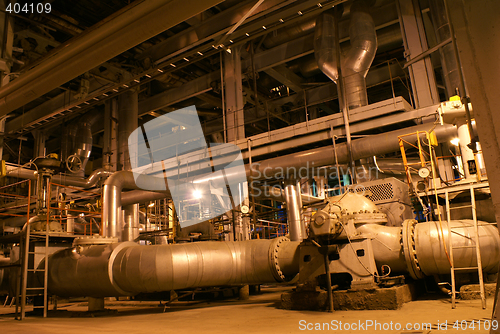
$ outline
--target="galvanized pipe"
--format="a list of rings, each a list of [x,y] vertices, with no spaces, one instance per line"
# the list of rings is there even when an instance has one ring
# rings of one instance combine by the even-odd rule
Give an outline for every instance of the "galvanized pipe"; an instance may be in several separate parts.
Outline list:
[[[272,283],[281,282],[292,278],[298,273],[299,261],[298,242],[292,242],[283,237],[270,240],[257,240],[234,242],[205,242],[152,246],[140,246],[131,242],[107,245],[97,245],[80,248],[71,248],[54,253],[49,259],[49,292],[59,296],[87,296],[94,297],[117,296],[202,287],[229,285]]]

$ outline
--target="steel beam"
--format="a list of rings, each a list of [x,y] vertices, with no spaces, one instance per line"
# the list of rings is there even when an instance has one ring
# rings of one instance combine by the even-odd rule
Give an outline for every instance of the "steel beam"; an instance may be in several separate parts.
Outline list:
[[[168,1],[135,1],[118,12],[55,50],[30,67],[28,71],[12,82],[0,89],[0,117],[20,107],[44,94],[127,50],[148,39],[223,1],[221,0],[194,0],[187,6],[184,0],[170,0]]]
[[[163,108],[176,103],[181,102],[189,98],[200,95],[212,90],[212,82],[216,81],[220,79],[220,71],[215,71],[193,80],[176,88],[172,88],[140,102],[139,105],[139,117],[149,113]]]

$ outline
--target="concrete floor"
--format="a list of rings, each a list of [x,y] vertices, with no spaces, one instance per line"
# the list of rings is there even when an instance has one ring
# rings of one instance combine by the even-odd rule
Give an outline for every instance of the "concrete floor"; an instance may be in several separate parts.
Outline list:
[[[327,331],[338,333],[486,333],[483,321],[490,318],[493,300],[490,298],[487,309],[483,310],[479,300],[470,300],[458,301],[457,308],[452,311],[450,299],[445,296],[438,298],[432,295],[420,300],[405,304],[400,310],[390,311],[337,311],[333,313],[304,311],[291,311],[279,309],[280,294],[291,287],[263,287],[261,295],[251,295],[249,301],[240,301],[236,299],[208,302],[175,302],[163,314],[163,307],[159,307],[157,302],[106,302],[106,308],[118,310],[103,316],[89,317],[83,312],[87,309],[84,303],[59,304],[59,311],[49,313],[49,319],[29,315],[23,322],[14,320],[14,308],[0,306],[0,333],[135,333],[231,333],[288,333],[313,332],[317,322]],[[406,323],[430,323],[433,329],[405,330]],[[458,321],[475,322],[475,328],[453,329],[453,322]],[[346,329],[345,323],[363,324],[364,328]],[[336,329],[331,325],[339,325],[342,321],[342,330]],[[448,324],[448,330],[442,325],[446,320]],[[481,330],[476,324],[481,320]],[[398,322],[403,328],[397,330]],[[371,320],[373,325],[367,328]],[[329,323],[329,327],[323,323]]]

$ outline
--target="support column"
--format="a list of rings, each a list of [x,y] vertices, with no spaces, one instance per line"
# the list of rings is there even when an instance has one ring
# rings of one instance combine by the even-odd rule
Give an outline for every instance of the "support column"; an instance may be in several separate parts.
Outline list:
[[[0,4],[1,11],[0,12],[0,76],[0,87],[4,86],[10,82],[10,76],[12,61],[12,52],[14,33],[13,28],[14,24],[13,17],[6,12],[5,11],[7,0],[2,0]],[[0,120],[0,160],[3,160],[3,156],[4,134],[6,117],[2,117]]]
[[[44,131],[38,130],[34,130],[32,133],[35,139],[33,155],[34,158],[38,157],[42,157],[45,156],[45,149],[46,135]]]
[[[106,101],[105,105],[104,128],[103,163],[103,167],[111,171],[116,171],[117,169],[118,150],[117,148],[118,126],[117,122],[118,118],[117,111],[117,99],[113,99]]]
[[[497,59],[500,52],[500,40],[497,35],[500,30],[500,21],[496,18],[500,12],[500,2],[496,0],[483,0],[480,6],[475,0],[446,0],[450,15],[450,20],[455,32],[458,49],[474,110],[475,118],[489,180],[491,193],[497,222],[500,222],[500,113],[498,113],[498,87],[500,87],[500,64]],[[500,318],[499,282],[497,282],[496,298],[493,313],[493,319],[499,322]],[[500,333],[500,329],[490,331],[490,333]]]
[[[286,180],[285,183],[285,197],[286,203],[287,217],[289,228],[289,235],[291,241],[302,241],[306,236],[305,226],[302,214],[302,207],[301,190],[299,180]]]
[[[245,138],[244,121],[244,104],[243,99],[241,66],[240,47],[230,48],[230,53],[226,51],[222,51],[224,55],[224,64],[225,100],[225,116],[227,136],[227,142],[233,142],[237,140]]]
[[[398,8],[401,30],[405,47],[405,54],[408,61],[419,55],[428,49],[425,33],[422,20],[420,7],[417,0],[398,0],[397,4]],[[437,90],[436,82],[432,66],[430,56],[425,58],[409,66],[409,71],[415,104],[415,108],[420,108],[439,103],[439,96]]]

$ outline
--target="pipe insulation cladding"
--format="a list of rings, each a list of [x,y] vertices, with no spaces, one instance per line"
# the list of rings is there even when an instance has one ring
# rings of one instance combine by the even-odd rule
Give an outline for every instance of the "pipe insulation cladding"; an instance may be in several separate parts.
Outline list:
[[[105,245],[79,246],[59,251],[49,257],[48,288],[51,293],[60,296],[82,296],[95,297],[118,296],[200,287],[283,282],[292,279],[299,271],[299,242],[289,241],[285,236],[270,240],[255,240],[235,242],[201,242],[181,244],[150,246],[140,246],[131,242],[117,243]]]

